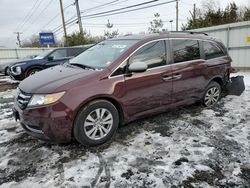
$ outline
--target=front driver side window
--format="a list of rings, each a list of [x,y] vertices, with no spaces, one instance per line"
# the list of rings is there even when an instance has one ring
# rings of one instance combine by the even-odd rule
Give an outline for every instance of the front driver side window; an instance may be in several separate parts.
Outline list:
[[[165,57],[166,53],[165,48],[166,50],[165,43],[162,39],[162,41],[152,42],[144,46],[137,51],[130,57],[130,61],[131,63],[138,62],[143,62],[147,64],[149,69],[166,65],[166,62]]]
[[[59,49],[55,51],[49,56],[53,57],[54,60],[59,59],[61,59],[67,57],[66,49]]]

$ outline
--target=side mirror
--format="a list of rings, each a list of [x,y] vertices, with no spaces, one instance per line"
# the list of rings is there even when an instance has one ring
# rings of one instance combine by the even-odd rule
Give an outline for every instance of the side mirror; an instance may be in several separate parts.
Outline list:
[[[147,64],[143,62],[135,62],[131,64],[130,64],[128,69],[129,69],[130,72],[140,73],[145,72],[148,68]]]
[[[50,61],[54,60],[54,56],[49,56],[48,59]]]

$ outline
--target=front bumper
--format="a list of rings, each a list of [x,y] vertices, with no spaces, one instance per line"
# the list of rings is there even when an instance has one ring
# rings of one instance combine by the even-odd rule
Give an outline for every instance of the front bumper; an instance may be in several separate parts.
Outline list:
[[[21,110],[15,102],[13,109],[13,114],[16,120],[19,120],[21,125],[25,131],[28,134],[39,139],[51,142],[62,143],[66,143],[71,141],[72,133],[72,128],[73,122],[71,119],[69,114],[70,110],[65,107],[64,109],[61,102],[54,105],[44,107]]]
[[[14,80],[21,81],[25,79],[25,78],[23,74],[19,75],[13,75],[10,71],[9,76],[12,77],[10,78]]]

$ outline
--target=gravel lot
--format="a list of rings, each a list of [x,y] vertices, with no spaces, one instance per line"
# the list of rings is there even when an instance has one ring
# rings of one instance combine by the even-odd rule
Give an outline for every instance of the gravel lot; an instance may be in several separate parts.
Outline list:
[[[0,187],[86,187],[171,187],[250,187],[250,73],[239,73],[245,76],[246,91],[239,97],[229,95],[221,99],[218,105],[212,108],[204,108],[200,105],[194,105],[172,111],[124,126],[119,128],[113,140],[99,147],[88,148],[81,146],[75,142],[66,145],[45,143],[27,135],[12,117],[11,107],[13,103],[14,88],[18,85],[6,77],[0,76]]]

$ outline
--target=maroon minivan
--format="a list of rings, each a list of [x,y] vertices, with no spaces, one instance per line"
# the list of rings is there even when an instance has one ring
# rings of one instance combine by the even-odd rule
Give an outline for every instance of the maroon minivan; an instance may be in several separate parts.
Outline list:
[[[21,124],[27,133],[40,139],[59,142],[69,142],[73,137],[83,145],[93,146],[104,143],[113,136],[118,126],[146,116],[162,112],[175,107],[201,101],[207,106],[213,105],[220,99],[221,91],[228,81],[231,68],[231,60],[223,44],[215,39],[200,33],[172,33],[167,33],[144,35],[129,35],[103,41],[87,50],[67,63],[39,72],[21,82],[17,90],[13,111],[16,118],[20,120]]]

